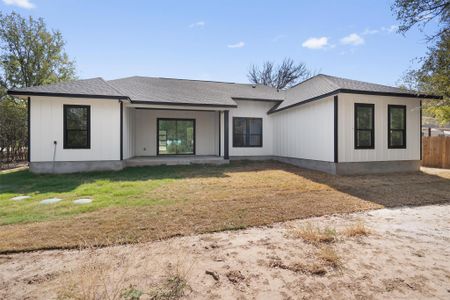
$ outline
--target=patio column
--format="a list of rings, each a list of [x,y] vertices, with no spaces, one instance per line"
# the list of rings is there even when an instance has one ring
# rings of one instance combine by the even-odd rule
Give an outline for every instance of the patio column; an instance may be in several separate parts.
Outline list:
[[[229,159],[229,112],[230,111],[226,110],[224,112],[224,159]]]

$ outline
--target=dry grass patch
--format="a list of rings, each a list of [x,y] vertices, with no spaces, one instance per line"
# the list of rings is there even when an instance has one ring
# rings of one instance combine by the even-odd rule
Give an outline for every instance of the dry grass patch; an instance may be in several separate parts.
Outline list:
[[[322,246],[317,254],[317,257],[324,262],[329,266],[336,268],[341,266],[341,261],[340,257],[336,253],[335,249],[329,246]]]
[[[157,300],[166,300],[179,299],[184,296],[187,290],[189,290],[189,286],[186,279],[178,274],[170,276],[158,286],[154,288],[148,293],[147,293],[150,297],[150,299]]]
[[[278,260],[273,260],[269,262],[269,267],[287,270],[289,270],[296,273],[302,273],[306,274],[322,276],[326,274],[326,270],[322,264],[316,263],[308,263],[298,262],[291,264],[285,264],[280,260],[282,259],[276,259]]]
[[[357,223],[350,226],[345,229],[344,232],[345,235],[351,237],[355,237],[366,236],[370,234],[371,234],[371,230],[367,228],[363,222],[357,222]]]
[[[23,171],[4,174],[0,174],[0,181],[5,182],[0,189],[0,223],[9,224],[0,226],[0,253],[59,248],[76,248],[84,240],[96,245],[108,245],[143,242],[177,236],[265,225],[294,219],[380,208],[386,206],[422,205],[450,202],[450,184],[447,178],[422,173],[360,176],[333,176],[271,161],[263,162],[234,162],[226,166],[204,166],[131,168],[118,172],[107,172],[58,176],[37,176]],[[319,232],[310,228],[300,235],[315,243],[324,243],[334,238],[327,233]],[[43,206],[38,204],[41,196],[56,196],[65,200],[53,206]],[[92,204],[85,206],[71,205],[71,198],[87,195],[92,196],[94,200]],[[8,199],[19,194],[34,194],[34,199],[17,203]]]
[[[114,265],[103,259],[96,253],[94,247],[88,251],[86,262],[78,269],[72,270],[68,277],[62,280],[58,296],[61,299],[68,299],[91,300],[101,299],[114,300],[122,298],[123,289],[126,287],[127,270],[122,269],[126,266],[125,262],[126,258],[122,257],[120,265]]]
[[[323,243],[331,243],[337,240],[337,233],[335,229],[330,227],[321,228],[317,226],[314,226],[310,223],[308,223],[304,226],[299,228],[291,229],[289,234],[295,238],[300,238],[304,241],[311,244],[317,245]]]
[[[134,300],[141,299],[168,300],[181,298],[191,290],[188,282],[188,278],[194,263],[172,244],[166,244],[167,251],[174,254],[170,262],[155,262],[153,257],[141,256],[138,248],[130,247],[123,251],[113,248],[106,248],[100,249],[89,245],[89,250],[85,252],[83,262],[76,268],[71,270],[59,279],[58,299],[98,300],[96,299],[117,300],[121,299]]]

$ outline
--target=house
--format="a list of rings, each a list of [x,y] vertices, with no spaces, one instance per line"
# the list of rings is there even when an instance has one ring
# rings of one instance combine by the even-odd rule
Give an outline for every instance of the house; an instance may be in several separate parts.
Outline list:
[[[392,87],[319,74],[287,90],[280,90],[260,85],[164,78],[132,77],[108,81],[98,78],[49,85],[10,89],[8,94],[28,100],[29,120],[29,159],[31,171],[38,173],[61,173],[100,170],[118,170],[128,166],[202,163],[221,164],[233,159],[273,159],[334,174],[350,174],[409,171],[418,171],[421,157],[421,105],[423,99],[434,99],[438,96],[418,94]]]

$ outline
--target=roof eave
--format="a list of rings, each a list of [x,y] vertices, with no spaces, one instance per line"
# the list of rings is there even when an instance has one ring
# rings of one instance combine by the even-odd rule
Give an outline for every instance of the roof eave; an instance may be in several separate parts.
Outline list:
[[[444,97],[435,95],[423,94],[417,93],[419,94],[407,93],[386,92],[370,91],[365,91],[349,89],[338,89],[337,91],[340,93],[360,94],[371,95],[389,96],[398,97],[416,98],[427,99],[444,99],[442,98]]]
[[[62,97],[83,98],[89,98],[110,99],[129,99],[129,96],[107,95],[86,94],[64,93],[56,93],[42,92],[20,91],[13,90],[9,90],[8,89],[7,94],[13,96],[36,96],[57,97]]]
[[[131,100],[131,103],[139,104],[158,105],[165,105],[184,106],[205,107],[221,107],[232,108],[236,108],[237,106],[236,104],[232,105],[233,104],[220,104],[212,103],[214,104],[198,103],[189,103],[177,102],[159,101],[155,101],[135,100]]]
[[[242,97],[230,97],[234,100],[239,100],[256,101],[273,102],[280,102],[280,103],[284,101],[285,100],[279,99],[274,99],[264,98],[260,98]]]
[[[301,105],[306,104],[313,101],[320,100],[320,99],[340,93],[358,94],[371,95],[385,96],[400,97],[413,98],[426,99],[432,99],[441,100],[444,98],[441,96],[422,94],[399,93],[391,92],[386,92],[366,91],[347,89],[337,89],[337,90],[318,96],[287,106],[278,109],[281,103],[275,106],[267,112],[270,114],[278,112],[297,106]]]

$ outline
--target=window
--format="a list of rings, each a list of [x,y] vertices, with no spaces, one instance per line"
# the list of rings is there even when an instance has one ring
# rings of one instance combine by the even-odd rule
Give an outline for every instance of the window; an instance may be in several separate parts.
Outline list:
[[[400,105],[388,105],[388,148],[406,148],[406,106]]]
[[[355,103],[355,149],[374,149],[374,104],[367,104]]]
[[[163,119],[157,118],[158,133],[157,154],[160,155],[191,155],[195,154],[195,119]]]
[[[64,105],[64,149],[90,149],[90,106],[76,105]]]
[[[233,120],[233,147],[262,147],[262,118],[250,118],[234,117]]]

